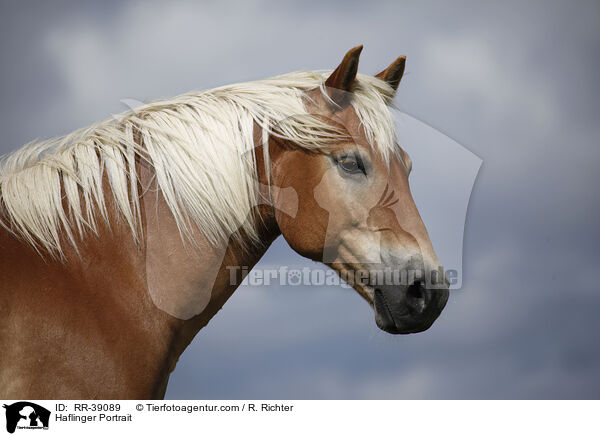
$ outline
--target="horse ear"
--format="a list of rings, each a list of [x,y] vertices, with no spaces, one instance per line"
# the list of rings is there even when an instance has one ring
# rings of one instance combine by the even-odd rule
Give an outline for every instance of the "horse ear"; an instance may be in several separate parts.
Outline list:
[[[364,46],[360,45],[353,48],[348,51],[339,65],[330,75],[325,82],[328,94],[332,100],[339,104],[345,100],[345,96],[351,91],[353,83],[356,78],[358,67],[359,57],[363,47]]]
[[[399,85],[401,79],[403,75],[405,68],[406,56],[400,56],[387,68],[375,76],[380,79],[385,81],[396,91]]]

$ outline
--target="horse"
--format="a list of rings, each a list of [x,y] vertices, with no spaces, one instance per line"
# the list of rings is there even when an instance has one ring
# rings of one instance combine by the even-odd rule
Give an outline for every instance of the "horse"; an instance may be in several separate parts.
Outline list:
[[[413,163],[398,143],[392,115],[392,102],[405,69],[405,56],[399,57],[376,76],[357,74],[361,45],[348,51],[334,71],[301,71],[151,102],[62,137],[31,143],[4,158],[0,172],[0,397],[9,398],[64,399],[137,399],[164,398],[169,376],[186,347],[232,295],[243,277],[232,280],[232,271],[250,270],[280,234],[295,252],[332,268],[372,306],[378,328],[392,334],[416,333],[428,329],[443,310],[448,298],[448,283],[412,197],[407,179]]]

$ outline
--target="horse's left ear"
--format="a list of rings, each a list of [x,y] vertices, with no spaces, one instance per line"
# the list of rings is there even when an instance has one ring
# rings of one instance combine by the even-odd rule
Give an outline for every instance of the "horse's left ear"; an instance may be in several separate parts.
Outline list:
[[[380,79],[385,81],[396,91],[399,85],[401,79],[403,75],[405,68],[406,56],[400,56],[387,68],[375,76]]]
[[[351,92],[353,84],[356,78],[358,67],[359,57],[363,47],[364,46],[360,45],[353,48],[348,51],[339,65],[330,75],[325,82],[328,94],[333,101],[339,104],[346,100],[346,96]]]

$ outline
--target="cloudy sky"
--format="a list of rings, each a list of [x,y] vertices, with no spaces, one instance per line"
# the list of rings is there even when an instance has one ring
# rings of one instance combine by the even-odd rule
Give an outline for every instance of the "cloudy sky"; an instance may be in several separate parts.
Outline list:
[[[398,93],[397,105],[462,144],[484,160],[469,205],[465,231],[463,289],[453,292],[444,312],[429,332],[395,338],[376,329],[370,309],[354,292],[343,288],[255,287],[239,289],[183,355],[168,387],[168,398],[433,398],[598,398],[600,394],[600,303],[599,194],[600,132],[598,71],[600,67],[600,5],[596,2],[344,2],[306,1],[290,3],[261,1],[217,2],[57,2],[2,2],[0,9],[0,152],[8,152],[37,137],[57,136],[124,110],[121,99],[149,100],[234,82],[257,79],[294,70],[334,68],[348,48],[364,43],[359,72],[375,74],[400,54],[407,55],[407,70]],[[305,265],[280,239],[262,261],[267,265]]]

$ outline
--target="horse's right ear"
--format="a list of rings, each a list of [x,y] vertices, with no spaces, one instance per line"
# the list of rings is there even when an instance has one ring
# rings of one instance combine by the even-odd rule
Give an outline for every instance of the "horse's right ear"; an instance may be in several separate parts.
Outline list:
[[[353,48],[348,51],[339,65],[330,75],[325,82],[326,89],[329,96],[334,102],[340,105],[344,102],[351,91],[354,82],[356,78],[358,67],[359,57],[363,47],[364,46],[360,45]]]
[[[396,91],[404,72],[405,68],[406,56],[400,56],[387,68],[379,73],[375,77],[380,79],[386,82]]]

